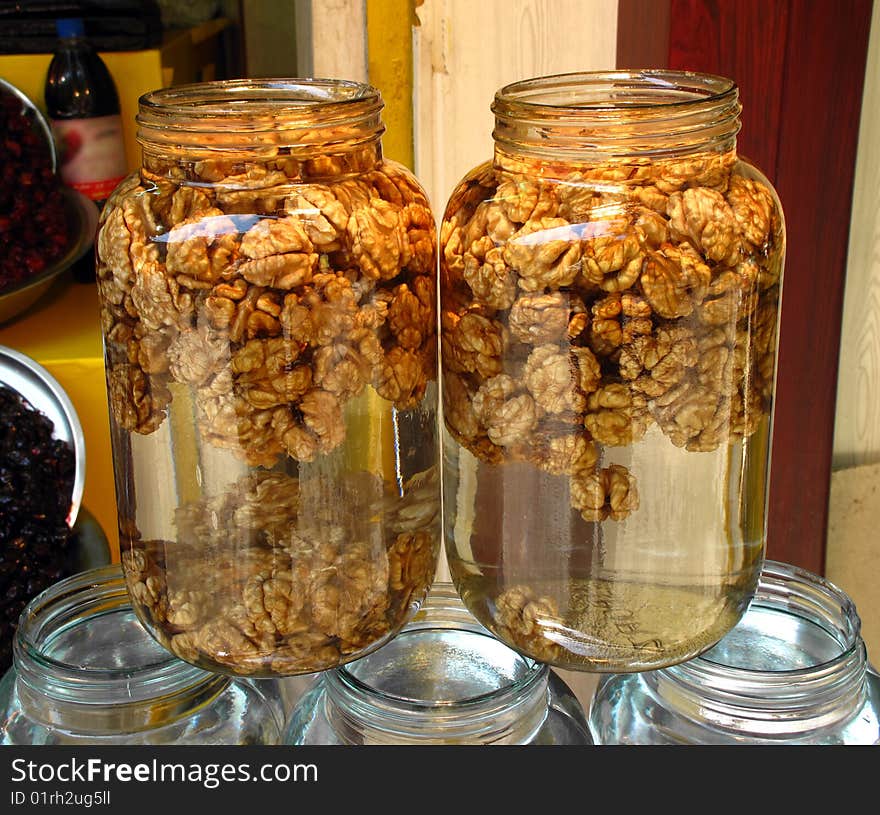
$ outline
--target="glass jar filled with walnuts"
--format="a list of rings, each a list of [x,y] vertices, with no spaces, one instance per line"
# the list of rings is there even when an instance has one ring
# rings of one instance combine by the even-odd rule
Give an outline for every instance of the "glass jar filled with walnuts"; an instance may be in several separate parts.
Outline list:
[[[571,74],[527,80],[503,87],[494,97],[494,157],[464,176],[447,203],[440,233],[440,305],[444,427],[443,456],[445,543],[452,579],[471,612],[503,641],[536,659],[569,669],[594,672],[639,671],[681,662],[709,648],[738,622],[756,589],[765,551],[766,509],[778,323],[785,240],[783,213],[770,181],[736,152],[741,110],[736,83],[723,77],[658,70]]]
[[[382,156],[382,99],[374,87],[342,80],[266,80],[208,82],[160,90],[142,96],[137,119],[143,166],[121,183],[103,210],[97,238],[97,261],[120,530],[121,558],[134,609],[145,626],[177,657],[213,671],[254,676],[303,674],[324,670],[362,656],[392,637],[416,611],[434,577],[440,537],[437,426],[436,231],[428,200],[410,170]]]

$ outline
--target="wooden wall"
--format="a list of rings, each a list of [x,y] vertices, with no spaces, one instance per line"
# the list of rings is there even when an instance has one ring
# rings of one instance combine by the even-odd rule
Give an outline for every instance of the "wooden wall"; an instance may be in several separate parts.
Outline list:
[[[718,73],[735,78],[740,87],[743,112],[739,148],[774,182],[785,209],[788,238],[781,325],[768,536],[768,555],[823,574],[825,566],[829,495],[842,312],[856,155],[872,6],[870,0],[811,0],[620,0],[617,66],[633,68],[659,64],[666,35],[666,65],[675,68]],[[664,25],[646,25],[647,19],[662,19]]]

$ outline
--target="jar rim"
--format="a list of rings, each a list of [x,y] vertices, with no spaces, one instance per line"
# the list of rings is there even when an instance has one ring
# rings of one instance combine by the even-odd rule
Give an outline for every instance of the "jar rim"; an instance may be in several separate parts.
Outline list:
[[[335,678],[350,689],[411,711],[423,711],[454,706],[462,709],[484,705],[488,701],[493,700],[506,703],[510,700],[531,693],[533,688],[549,676],[549,667],[523,654],[517,654],[526,667],[525,673],[504,686],[465,698],[452,700],[417,700],[382,690],[352,673],[356,666],[375,656],[377,652],[360,657],[357,661],[335,668]],[[433,631],[451,629],[485,636],[495,643],[498,639],[475,619],[466,608],[452,584],[439,582],[433,584],[417,615],[403,627],[397,636],[411,635],[421,631]]]
[[[352,80],[331,78],[297,78],[271,77],[269,78],[217,80],[178,85],[149,91],[139,97],[139,105],[143,110],[168,114],[184,115],[197,112],[201,115],[238,116],[233,105],[244,102],[261,106],[266,110],[326,109],[332,106],[346,108],[355,105],[381,105],[381,95],[378,89],[368,84]]]
[[[839,647],[839,653],[827,659],[815,662],[809,666],[775,670],[730,666],[720,659],[713,657],[714,648],[696,657],[692,664],[706,669],[722,671],[734,670],[744,676],[759,678],[779,678],[786,682],[795,681],[800,677],[809,677],[838,665],[861,647],[861,623],[855,604],[843,590],[826,578],[794,565],[765,559],[752,605],[757,608],[780,609],[805,617],[810,612],[813,621],[819,625],[832,637]],[[808,602],[810,611],[804,608]]]
[[[618,114],[623,110],[651,108],[678,109],[726,101],[736,97],[738,93],[737,83],[732,79],[716,74],[669,69],[645,69],[639,70],[586,71],[563,73],[526,79],[507,84],[496,92],[493,108],[497,105],[513,106],[537,113],[550,110],[573,115],[611,111]],[[595,100],[568,104],[540,100],[559,91],[589,93],[595,94]],[[657,97],[640,101],[627,100],[624,96],[615,99],[608,92],[612,88],[622,91],[637,90]]]
[[[471,615],[452,586],[441,582],[433,584],[427,598],[413,618],[393,640],[398,646],[409,637],[433,636],[443,631],[485,637],[485,642],[520,659],[526,671],[485,691],[444,699],[419,698],[389,691],[355,674],[356,666],[381,655],[388,645],[347,665],[326,673],[325,684],[328,704],[338,718],[341,728],[375,735],[393,732],[398,739],[419,741],[462,742],[474,739],[480,743],[528,741],[542,725],[547,714],[547,696],[549,692],[549,667],[517,652],[502,643]],[[410,653],[420,654],[425,665],[429,659],[414,642],[409,642]],[[476,646],[456,643],[464,652]],[[430,650],[430,642],[422,642]],[[427,728],[426,720],[434,724]]]
[[[590,163],[648,157],[654,160],[676,159],[695,154],[719,154],[735,150],[735,139],[740,127],[739,89],[735,81],[719,75],[668,69],[644,69],[564,73],[521,80],[498,89],[490,106],[495,118],[493,137],[498,155]]]
[[[769,738],[788,737],[853,717],[864,702],[867,657],[855,605],[841,589],[823,577],[796,566],[765,559],[755,595],[742,619],[746,622],[751,611],[786,617],[794,624],[806,624],[826,634],[833,654],[806,652],[801,667],[770,666],[778,656],[771,647],[767,659],[752,664],[722,657],[713,659],[712,649],[686,662],[643,674],[641,679],[648,691],[687,718],[726,731],[740,731],[747,725],[751,732]],[[764,654],[754,636],[748,641],[747,656]],[[777,636],[789,644],[795,635],[783,628]],[[740,631],[741,623],[724,637],[715,648]],[[735,653],[743,650],[743,644],[734,639],[731,645]]]
[[[224,151],[250,150],[274,156],[280,148],[305,148],[344,152],[361,149],[376,142],[384,132],[381,114],[384,104],[379,90],[369,84],[346,79],[298,78],[275,77],[271,78],[216,80],[187,84],[154,90],[140,96],[136,120],[138,141],[146,150],[169,149],[217,158]]]
[[[42,693],[58,698],[105,704],[111,703],[106,695],[107,689],[121,682],[130,688],[135,673],[140,693],[128,697],[133,703],[151,698],[153,687],[164,696],[175,691],[183,692],[213,679],[214,675],[180,659],[169,651],[146,666],[96,667],[75,665],[49,655],[46,651],[53,641],[53,633],[72,620],[87,619],[90,614],[105,614],[124,610],[131,605],[123,573],[118,563],[83,571],[59,581],[31,599],[21,613],[13,642],[14,667],[19,678]]]

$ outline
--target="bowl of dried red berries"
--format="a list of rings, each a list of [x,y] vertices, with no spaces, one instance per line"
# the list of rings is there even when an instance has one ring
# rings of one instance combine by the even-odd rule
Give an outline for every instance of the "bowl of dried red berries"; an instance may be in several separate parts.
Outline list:
[[[57,380],[32,358],[14,349],[0,345],[0,673],[8,666],[13,632],[21,610],[32,596],[95,560],[96,554],[84,551],[87,545],[94,549],[81,526],[77,526],[85,480],[85,447],[83,431],[73,404]],[[98,552],[99,559],[109,560],[109,553]]]
[[[0,324],[18,316],[36,302],[52,283],[91,247],[97,223],[94,205],[79,193],[64,185],[56,172],[56,157],[50,131],[44,117],[28,98],[7,81],[0,79]]]

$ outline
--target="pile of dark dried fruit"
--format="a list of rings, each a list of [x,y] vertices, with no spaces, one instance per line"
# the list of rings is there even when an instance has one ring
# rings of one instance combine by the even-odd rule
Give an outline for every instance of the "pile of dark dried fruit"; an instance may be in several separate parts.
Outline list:
[[[13,636],[21,610],[31,598],[73,571],[73,549],[71,532],[68,523],[75,472],[75,456],[69,443],[53,437],[54,425],[45,415],[34,408],[13,389],[0,384],[0,670],[4,670],[10,665]]]
[[[21,99],[0,86],[0,292],[43,271],[63,254],[70,241],[68,222],[62,183],[53,170],[50,149],[36,128],[31,117],[23,112]]]

